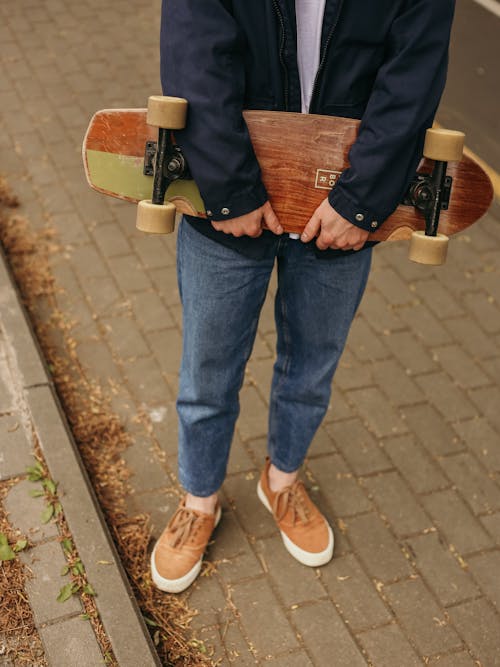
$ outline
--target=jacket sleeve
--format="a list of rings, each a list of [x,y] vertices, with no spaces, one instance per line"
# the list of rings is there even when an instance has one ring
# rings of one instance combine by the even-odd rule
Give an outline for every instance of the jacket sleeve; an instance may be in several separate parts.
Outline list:
[[[189,104],[186,130],[176,132],[176,140],[186,157],[211,219],[218,221],[243,215],[263,205],[268,198],[242,113],[244,101],[245,77],[242,55],[243,41],[236,22],[227,8],[228,0],[163,0],[160,43],[162,89],[165,95],[185,97]]]
[[[350,166],[341,176],[336,187],[329,193],[329,201],[338,213],[357,226],[375,232],[399,204],[413,176],[421,158],[426,129],[431,126],[445,85],[448,60],[448,49],[455,4],[454,0],[406,0],[401,11],[391,26],[384,63],[379,71],[365,112],[363,116],[358,137],[349,154]]]

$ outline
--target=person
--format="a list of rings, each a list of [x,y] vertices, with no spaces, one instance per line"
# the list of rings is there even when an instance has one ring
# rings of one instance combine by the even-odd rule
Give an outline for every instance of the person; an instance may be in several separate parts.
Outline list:
[[[431,126],[445,83],[454,0],[198,0],[163,0],[160,46],[163,94],[187,98],[189,105],[186,129],[175,133],[206,204],[208,219],[184,217],[178,230],[177,255],[179,290],[183,308],[183,348],[177,406],[179,422],[179,480],[186,493],[152,551],[151,568],[154,585],[167,592],[180,592],[189,586],[199,573],[205,548],[222,514],[217,493],[224,480],[230,446],[239,409],[238,397],[273,266],[277,263],[278,285],[275,302],[277,345],[269,408],[268,451],[256,493],[275,519],[286,549],[301,563],[317,568],[332,558],[334,539],[330,525],[309,497],[298,473],[329,403],[333,376],[368,278],[373,244],[369,239],[400,202],[419,163],[426,129]],[[299,241],[286,236],[268,198],[242,113],[243,109],[264,109],[361,118],[359,134],[349,153],[350,165],[309,220]]]

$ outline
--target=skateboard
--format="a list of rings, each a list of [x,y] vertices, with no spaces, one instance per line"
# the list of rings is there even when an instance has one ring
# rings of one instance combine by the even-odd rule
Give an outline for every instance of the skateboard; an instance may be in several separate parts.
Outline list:
[[[187,100],[152,95],[146,109],[115,109],[98,111],[91,120],[83,142],[83,161],[88,184],[99,192],[132,202],[138,202],[137,227],[144,232],[167,233],[174,231],[176,212],[204,218],[210,217],[182,151],[175,141],[175,132],[185,127],[188,108]],[[285,231],[297,238],[312,214],[334,186],[342,172],[349,166],[348,153],[358,134],[360,121],[346,118],[285,112],[255,111],[244,111],[244,116],[272,205]],[[442,264],[445,260],[449,236],[465,229],[484,215],[493,200],[493,187],[488,176],[474,160],[463,155],[464,133],[449,130],[428,129],[423,159],[406,193],[396,211],[378,229],[378,221],[370,221],[375,230],[369,237],[375,241],[393,241],[411,239],[409,259],[426,264]]]

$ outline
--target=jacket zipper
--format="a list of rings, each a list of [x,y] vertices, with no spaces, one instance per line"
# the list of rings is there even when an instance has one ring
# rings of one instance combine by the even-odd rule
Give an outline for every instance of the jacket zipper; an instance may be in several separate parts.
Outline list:
[[[273,6],[280,22],[281,36],[279,51],[279,57],[283,72],[284,76],[284,97],[285,111],[287,111],[289,106],[288,83],[288,70],[284,58],[285,31],[285,27],[282,13],[278,5],[277,0],[273,0]]]
[[[338,9],[335,21],[329,32],[325,45],[319,66],[316,75],[313,86],[313,90],[309,107],[309,113],[312,113],[313,104],[317,92],[319,81],[320,76],[325,64],[328,50],[330,44],[339,21],[344,1],[345,0],[340,0]]]

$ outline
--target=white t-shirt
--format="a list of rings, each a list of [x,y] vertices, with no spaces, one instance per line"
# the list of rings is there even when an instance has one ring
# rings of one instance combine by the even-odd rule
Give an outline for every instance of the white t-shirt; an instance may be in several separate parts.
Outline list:
[[[295,0],[297,31],[297,57],[299,73],[301,83],[302,113],[308,113],[312,95],[315,78],[319,67],[320,57],[321,38],[326,0]]]

